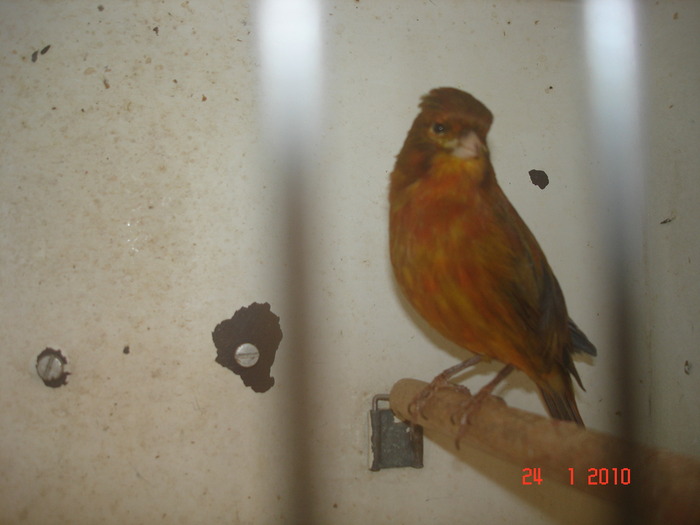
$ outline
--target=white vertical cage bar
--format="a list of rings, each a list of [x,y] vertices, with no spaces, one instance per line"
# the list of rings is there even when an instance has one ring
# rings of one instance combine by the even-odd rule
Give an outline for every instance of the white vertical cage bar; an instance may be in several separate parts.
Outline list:
[[[641,49],[642,44],[640,3],[633,0],[587,0],[583,3],[584,31],[589,83],[588,87],[589,127],[593,153],[600,170],[599,195],[608,211],[605,235],[607,264],[609,269],[607,288],[612,295],[613,312],[612,327],[614,383],[621,410],[621,432],[624,437],[632,439],[638,431],[638,408],[642,401],[636,391],[635,364],[640,356],[635,350],[642,346],[642,320],[645,314],[643,293],[639,287],[644,275],[643,260],[645,192],[647,161],[643,104],[645,89]],[[633,492],[628,499],[626,515],[631,519],[640,506]],[[635,463],[634,450],[620,460]]]
[[[308,410],[311,388],[306,366],[313,339],[308,321],[311,292],[308,276],[309,257],[308,246],[309,227],[307,190],[315,159],[315,152],[320,136],[321,80],[322,48],[320,6],[316,0],[263,0],[257,6],[256,19],[260,65],[260,106],[267,164],[273,175],[280,207],[277,217],[284,237],[279,251],[282,273],[279,284],[286,296],[284,310],[285,347],[290,354],[290,368],[285,380],[291,384],[293,401],[279,419],[279,431],[287,434],[290,462],[281,469],[281,475],[285,476],[290,495],[290,506],[287,518],[290,523],[314,523],[313,464],[313,455],[307,435],[310,422]]]

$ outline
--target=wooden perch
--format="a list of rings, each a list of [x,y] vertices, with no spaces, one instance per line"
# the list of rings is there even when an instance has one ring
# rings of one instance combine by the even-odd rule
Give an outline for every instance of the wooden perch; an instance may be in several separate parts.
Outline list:
[[[490,396],[470,414],[469,423],[464,429],[460,444],[462,449],[471,446],[513,463],[523,469],[541,468],[528,478],[525,470],[523,481],[536,482],[538,476],[545,484],[552,479],[614,503],[630,505],[652,522],[680,524],[700,524],[700,461],[694,458],[632,443],[610,435],[582,428],[573,423],[554,420],[507,406],[500,398]],[[398,417],[455,438],[460,431],[459,417],[471,397],[466,390],[448,387],[439,390],[426,401],[423,412],[426,417],[409,415],[408,406],[414,398],[428,384],[414,379],[401,379],[393,387],[390,394],[390,406]],[[455,445],[453,452],[459,456],[460,452]]]

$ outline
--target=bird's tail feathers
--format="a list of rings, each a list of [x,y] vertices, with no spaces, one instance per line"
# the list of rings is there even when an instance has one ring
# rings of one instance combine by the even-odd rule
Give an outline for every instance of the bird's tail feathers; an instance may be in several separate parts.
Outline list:
[[[595,346],[587,337],[579,327],[569,317],[568,322],[568,326],[571,334],[573,347],[573,352],[579,352],[588,354],[592,356],[597,356],[597,350]]]
[[[552,418],[568,421],[576,422],[579,426],[585,426],[578,409],[574,396],[573,390],[569,387],[567,392],[563,394],[545,386],[540,386],[540,391],[546,406],[548,412]]]

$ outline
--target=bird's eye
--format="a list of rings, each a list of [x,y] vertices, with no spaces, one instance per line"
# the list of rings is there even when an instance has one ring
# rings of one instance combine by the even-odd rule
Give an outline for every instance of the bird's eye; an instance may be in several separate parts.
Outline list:
[[[443,134],[447,132],[447,127],[443,124],[439,123],[435,123],[432,127],[432,131],[436,134],[439,135]]]

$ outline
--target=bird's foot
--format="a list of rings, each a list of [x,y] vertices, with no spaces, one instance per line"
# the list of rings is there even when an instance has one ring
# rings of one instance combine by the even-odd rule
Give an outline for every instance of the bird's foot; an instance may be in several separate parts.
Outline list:
[[[419,415],[428,420],[424,413],[424,409],[431,396],[437,391],[444,388],[455,388],[464,392],[469,395],[471,395],[470,391],[464,386],[454,384],[449,382],[449,378],[461,371],[480,362],[482,358],[480,355],[475,355],[469,359],[445,370],[433,379],[433,381],[414,397],[408,407],[409,415],[413,417]]]
[[[470,418],[481,406],[484,401],[489,397],[496,386],[513,371],[514,367],[511,365],[506,365],[495,377],[495,378],[482,388],[477,394],[466,401],[460,404],[459,419],[458,422],[454,414],[450,417],[453,424],[459,424],[459,429],[455,441],[456,449],[460,448],[459,443],[466,433],[468,427],[471,423]]]
[[[433,379],[433,381],[429,384],[415,396],[413,400],[409,403],[408,408],[409,415],[413,418],[419,415],[424,419],[428,419],[424,412],[425,407],[430,399],[437,391],[448,388],[461,390],[468,395],[471,395],[469,389],[461,385],[457,385],[448,381],[448,377],[443,373]]]
[[[461,440],[467,432],[468,428],[471,423],[470,419],[474,412],[479,410],[483,402],[490,394],[490,390],[486,391],[483,387],[478,393],[467,401],[461,403],[458,411],[452,414],[451,419],[452,423],[459,426],[459,430],[455,439],[455,445],[457,449],[460,449],[460,442]]]

